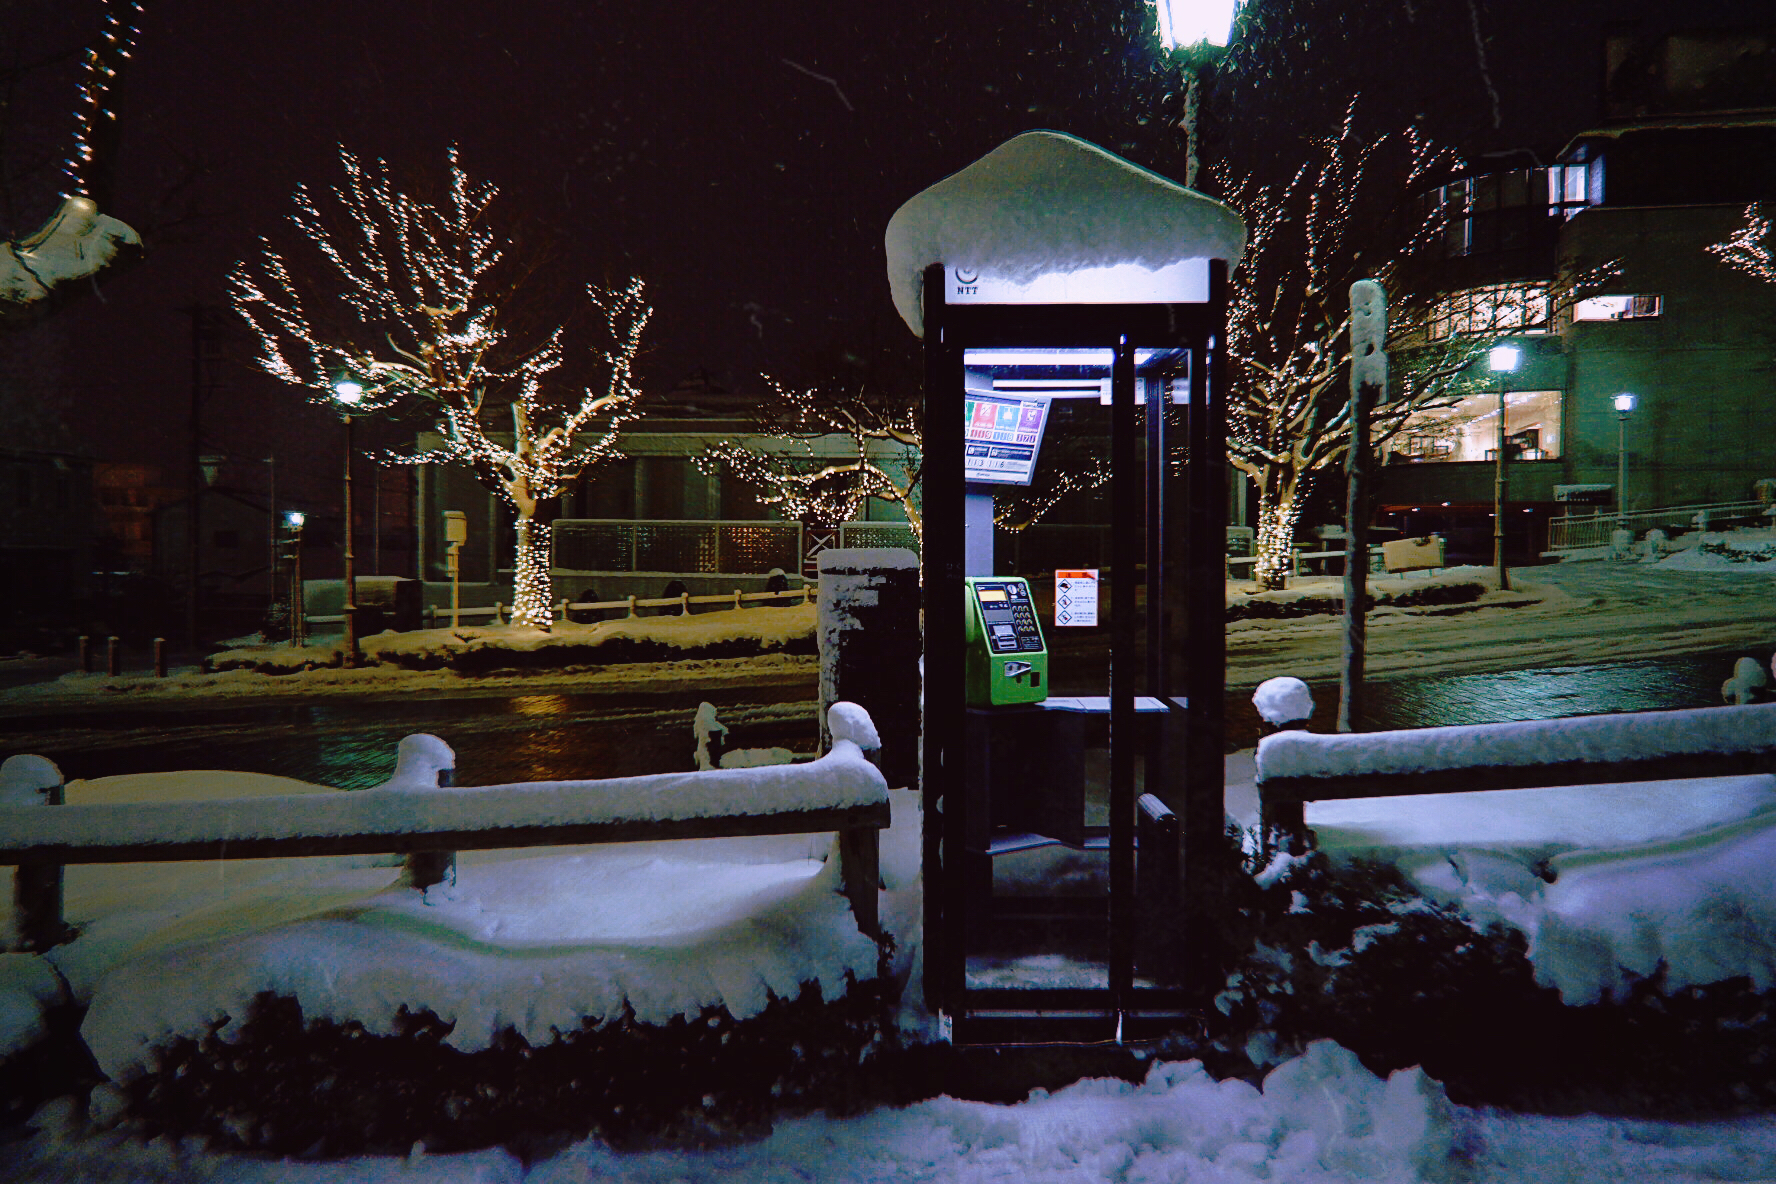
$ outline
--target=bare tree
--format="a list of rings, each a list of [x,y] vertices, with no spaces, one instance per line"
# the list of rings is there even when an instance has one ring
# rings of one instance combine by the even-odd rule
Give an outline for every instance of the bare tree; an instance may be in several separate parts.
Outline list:
[[[1284,184],[1268,185],[1221,171],[1225,197],[1244,217],[1248,230],[1247,251],[1233,277],[1228,329],[1229,460],[1257,484],[1256,581],[1263,588],[1281,588],[1301,510],[1314,475],[1341,460],[1349,440],[1347,383],[1350,283],[1365,278],[1380,280],[1393,299],[1388,318],[1388,348],[1416,347],[1409,364],[1396,366],[1393,398],[1375,408],[1370,440],[1379,448],[1416,413],[1452,405],[1475,386],[1467,372],[1480,346],[1473,337],[1449,336],[1433,342],[1427,330],[1435,297],[1421,273],[1447,223],[1449,212],[1419,196],[1460,167],[1460,160],[1410,128],[1366,139],[1356,131],[1354,101],[1334,134],[1310,140],[1310,155]],[[1495,327],[1510,332],[1515,313],[1504,307],[1495,310]]]
[[[851,520],[871,498],[901,507],[917,539],[922,537],[921,495],[923,403],[916,389],[889,388],[868,379],[795,389],[767,376],[772,395],[755,421],[751,440],[726,440],[706,448],[696,462],[706,473],[725,469],[760,491],[760,500],[789,518],[831,525]]]
[[[448,192],[437,203],[416,199],[395,186],[383,161],[367,165],[342,148],[345,182],[331,191],[327,215],[306,185],[297,190],[292,220],[308,257],[300,268],[267,241],[256,264],[243,260],[229,276],[233,305],[259,336],[258,364],[270,375],[307,391],[310,401],[337,409],[336,390],[346,380],[362,389],[353,414],[403,406],[421,408],[434,418],[445,444],[433,452],[397,458],[410,463],[450,462],[466,465],[513,508],[517,517],[515,623],[546,631],[551,627],[549,512],[565,486],[593,465],[618,456],[617,433],[637,413],[634,365],[651,311],[639,279],[612,290],[589,285],[586,292],[599,316],[598,339],[582,351],[603,377],[584,386],[563,379],[565,323],[515,339],[507,327],[529,273],[507,258],[513,244],[489,228],[488,212],[498,192],[491,183],[470,181],[454,148],[449,151]]]

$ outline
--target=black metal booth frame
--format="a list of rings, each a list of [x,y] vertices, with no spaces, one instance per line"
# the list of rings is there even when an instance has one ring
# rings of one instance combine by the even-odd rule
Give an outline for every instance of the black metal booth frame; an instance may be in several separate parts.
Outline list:
[[[932,264],[923,274],[926,417],[922,451],[925,693],[923,741],[925,984],[927,1005],[948,1018],[957,1042],[1121,1039],[1170,1030],[1217,986],[1207,909],[1224,852],[1225,532],[1228,499],[1223,370],[1228,266],[1210,260],[1208,300],[1200,303],[1046,305],[947,304],[944,266]],[[1111,572],[1144,570],[1148,605],[1144,645],[1136,632],[1136,580],[1110,579],[1108,953],[1107,987],[970,987],[966,967],[971,928],[984,923],[965,856],[969,823],[964,682],[964,353],[966,349],[1088,348],[1112,351],[1110,431]],[[1188,402],[1183,418],[1187,463],[1168,465],[1167,414],[1137,415],[1135,347],[1188,351]],[[1136,946],[1156,940],[1180,950],[1186,971],[1163,986],[1136,984]],[[1135,795],[1136,737],[1144,737],[1147,770],[1166,769],[1163,807]],[[1138,728],[1137,711],[1164,712],[1159,727]],[[1136,866],[1138,825],[1148,846]]]

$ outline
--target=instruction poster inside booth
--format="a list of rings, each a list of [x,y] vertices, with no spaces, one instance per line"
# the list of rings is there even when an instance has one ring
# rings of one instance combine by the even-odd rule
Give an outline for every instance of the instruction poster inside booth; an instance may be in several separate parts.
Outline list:
[[[1057,627],[1076,626],[1094,626],[1098,625],[1099,585],[1099,569],[1056,570],[1055,577],[1054,623]]]

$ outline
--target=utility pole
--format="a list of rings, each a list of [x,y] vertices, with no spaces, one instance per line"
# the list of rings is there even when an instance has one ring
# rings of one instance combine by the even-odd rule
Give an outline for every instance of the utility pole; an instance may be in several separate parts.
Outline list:
[[[1344,587],[1344,638],[1337,731],[1350,732],[1361,730],[1366,656],[1366,608],[1369,566],[1367,473],[1370,453],[1369,420],[1372,407],[1387,397],[1388,361],[1385,350],[1387,315],[1385,290],[1379,282],[1365,278],[1350,286],[1350,377],[1349,432],[1346,459],[1347,488]]]
[[[205,305],[195,303],[179,309],[191,319],[187,476],[188,499],[186,557],[188,580],[185,610],[185,641],[194,654],[199,644],[199,592],[201,549],[201,497],[206,485],[202,461],[204,450],[202,438],[201,417],[207,384],[205,347],[211,322],[210,310]]]

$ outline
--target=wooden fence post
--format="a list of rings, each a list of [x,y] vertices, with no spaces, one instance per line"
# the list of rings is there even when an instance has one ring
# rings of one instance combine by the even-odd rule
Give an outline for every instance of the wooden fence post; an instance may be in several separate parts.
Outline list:
[[[420,851],[408,854],[403,861],[403,885],[422,891],[439,883],[447,888],[455,885],[457,877],[457,853],[453,851]],[[444,768],[437,771],[437,782],[440,789],[454,786],[454,768]]]
[[[113,677],[120,675],[121,667],[120,640],[116,635],[110,635],[107,640],[107,664],[108,674]]]
[[[69,935],[63,919],[64,886],[61,864],[21,864],[14,869],[16,931],[16,951],[41,952],[61,943]],[[47,806],[64,804],[63,777],[57,765],[43,757],[17,754],[0,765],[0,801],[13,806],[34,803]]]
[[[840,870],[844,892],[850,904],[860,932],[873,939],[881,938],[877,894],[880,883],[879,832],[873,828],[854,828],[838,831]]]
[[[154,673],[157,678],[166,678],[168,673],[168,668],[165,638],[157,637],[153,639],[154,667]]]

